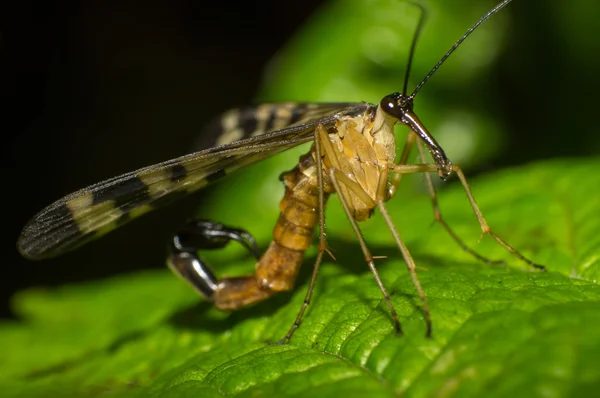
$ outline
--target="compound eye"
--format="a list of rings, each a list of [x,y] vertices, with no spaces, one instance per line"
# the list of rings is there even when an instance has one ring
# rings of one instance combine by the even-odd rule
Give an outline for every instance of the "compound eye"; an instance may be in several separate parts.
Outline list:
[[[397,119],[401,119],[404,113],[402,109],[398,104],[397,99],[394,95],[389,95],[381,99],[380,106],[385,113]]]

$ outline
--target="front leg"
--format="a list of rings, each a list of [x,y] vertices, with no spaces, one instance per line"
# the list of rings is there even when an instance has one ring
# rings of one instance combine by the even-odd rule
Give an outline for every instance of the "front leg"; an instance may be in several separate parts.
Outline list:
[[[540,271],[546,271],[546,268],[542,265],[535,263],[523,255],[492,231],[484,217],[475,200],[461,168],[458,165],[454,164],[450,167],[450,171],[455,172],[459,179],[470,203],[471,207],[477,218],[483,235],[487,234],[514,256],[528,265]],[[440,170],[437,164],[421,163],[423,164],[406,164],[390,165],[389,170],[391,172],[401,174],[423,173],[436,172]],[[432,199],[434,202],[434,211],[439,212],[435,198],[435,192],[431,183],[429,181],[430,192],[432,192]],[[448,227],[446,229],[454,239],[465,248],[464,244],[458,238]],[[489,261],[472,250],[467,248],[470,253],[478,258]],[[422,159],[425,157],[421,154]],[[445,222],[441,225],[444,226]]]

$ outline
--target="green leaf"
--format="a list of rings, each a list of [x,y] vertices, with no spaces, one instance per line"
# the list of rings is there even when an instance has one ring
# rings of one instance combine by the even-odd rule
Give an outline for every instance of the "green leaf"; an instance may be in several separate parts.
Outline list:
[[[48,290],[39,289],[22,292],[14,298],[14,308],[22,320],[3,323],[0,328],[0,385],[4,396],[217,396],[228,394],[243,396],[332,396],[341,393],[351,396],[391,396],[472,395],[585,396],[600,387],[600,369],[596,366],[600,351],[600,288],[596,283],[600,266],[600,203],[597,199],[600,182],[593,172],[600,167],[600,160],[566,160],[538,163],[472,180],[473,191],[494,230],[525,254],[549,267],[547,273],[532,272],[486,237],[475,247],[483,254],[508,260],[509,267],[484,266],[459,249],[438,225],[431,226],[431,211],[425,194],[389,202],[389,207],[414,254],[431,310],[434,328],[433,339],[426,339],[423,315],[412,282],[389,235],[375,221],[365,228],[365,235],[375,253],[389,256],[377,265],[404,328],[404,336],[395,336],[388,308],[361,258],[357,243],[337,236],[347,221],[333,212],[328,220],[332,228],[330,235],[337,262],[326,259],[309,312],[289,345],[267,345],[285,335],[302,303],[310,271],[308,264],[300,275],[299,288],[258,305],[229,314],[219,312],[200,300],[167,271],[137,274],[103,281]],[[470,244],[478,241],[478,226],[458,183],[439,195],[447,220]],[[241,266],[252,267],[252,259],[239,259],[239,265],[223,264],[224,272],[235,272]],[[581,175],[591,176],[581,185]],[[226,252],[221,258],[236,256]]]

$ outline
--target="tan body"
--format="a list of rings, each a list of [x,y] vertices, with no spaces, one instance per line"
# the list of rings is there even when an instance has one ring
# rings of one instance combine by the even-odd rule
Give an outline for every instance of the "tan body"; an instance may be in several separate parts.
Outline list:
[[[323,189],[325,203],[329,194],[335,192],[329,173],[332,169],[340,171],[346,177],[360,186],[360,190],[353,190],[344,185],[339,193],[350,206],[354,219],[360,221],[368,219],[377,203],[388,200],[388,166],[393,163],[395,154],[395,141],[393,133],[394,121],[378,109],[375,113],[343,119],[336,122],[334,131],[326,131],[321,125],[316,128],[317,141],[322,149],[322,177],[318,174],[316,144],[312,146],[310,152],[300,158],[299,164],[295,168],[281,175],[285,188],[284,197],[280,203],[280,215],[273,232],[273,240],[257,264],[255,274],[239,277],[227,277],[220,280],[214,298],[216,307],[223,310],[234,310],[246,305],[268,298],[278,292],[292,289],[306,250],[312,243],[315,228],[319,221],[319,190]]]

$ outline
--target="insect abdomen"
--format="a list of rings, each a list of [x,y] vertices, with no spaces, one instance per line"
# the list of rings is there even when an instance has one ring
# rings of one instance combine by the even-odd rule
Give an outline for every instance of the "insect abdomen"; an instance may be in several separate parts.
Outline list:
[[[314,164],[311,153],[301,157],[299,165],[291,171],[282,174],[281,178],[285,185],[285,194],[280,203],[280,215],[273,232],[273,239],[268,248],[257,264],[255,274],[236,278],[222,278],[215,295],[215,304],[217,308],[224,310],[233,310],[248,304],[265,299],[278,292],[292,289],[300,267],[303,261],[305,250],[311,245],[319,212],[318,204],[319,200]]]

